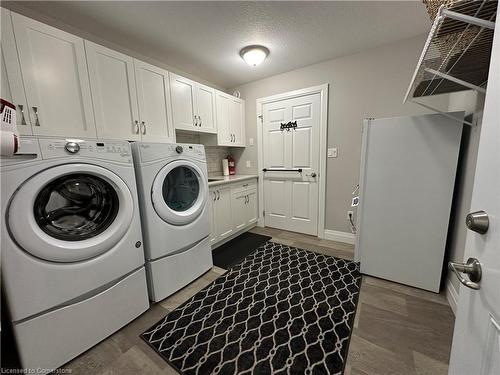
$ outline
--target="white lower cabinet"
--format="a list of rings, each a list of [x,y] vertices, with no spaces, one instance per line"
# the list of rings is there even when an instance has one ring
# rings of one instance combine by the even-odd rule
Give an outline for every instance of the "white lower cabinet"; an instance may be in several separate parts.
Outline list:
[[[212,187],[209,193],[211,208],[211,229],[210,242],[212,246],[227,238],[245,230],[252,224],[257,223],[258,213],[258,208],[257,191],[256,187],[257,183],[256,178],[248,181],[237,183],[229,183]]]

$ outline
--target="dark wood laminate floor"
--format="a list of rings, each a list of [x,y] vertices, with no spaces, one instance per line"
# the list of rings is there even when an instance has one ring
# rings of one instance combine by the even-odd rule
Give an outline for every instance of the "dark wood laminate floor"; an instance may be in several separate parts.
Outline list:
[[[454,316],[443,294],[437,294],[370,277],[363,276],[360,298],[346,368],[346,375],[438,375],[447,373],[454,321]],[[141,374],[176,374],[176,372],[139,338],[140,334],[172,310],[224,273],[224,269],[214,268],[176,294],[153,306],[145,313],[127,326],[63,367],[72,370],[72,374],[117,374],[124,375]],[[352,245],[320,239],[310,236],[268,228],[253,228],[253,232],[273,236],[273,241],[347,259],[353,259],[354,250]]]

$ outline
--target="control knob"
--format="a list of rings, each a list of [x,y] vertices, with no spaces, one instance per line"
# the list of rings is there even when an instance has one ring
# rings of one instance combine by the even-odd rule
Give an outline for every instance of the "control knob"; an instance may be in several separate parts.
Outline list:
[[[66,151],[72,154],[73,154],[77,153],[80,149],[80,147],[78,143],[76,142],[67,142],[65,146]]]
[[[179,146],[176,147],[175,150],[178,154],[181,154],[183,151],[183,147],[179,145]]]

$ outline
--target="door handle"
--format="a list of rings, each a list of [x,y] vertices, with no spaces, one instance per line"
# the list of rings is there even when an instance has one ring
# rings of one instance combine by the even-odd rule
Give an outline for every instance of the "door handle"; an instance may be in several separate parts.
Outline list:
[[[35,126],[39,126],[41,125],[39,120],[38,111],[38,107],[34,106],[32,107],[35,115]]]
[[[469,229],[478,233],[483,234],[487,233],[489,226],[489,217],[485,211],[479,211],[470,213],[466,217],[466,224]]]
[[[457,277],[461,283],[467,287],[476,290],[480,289],[479,281],[480,282],[482,275],[481,265],[479,261],[474,258],[469,258],[466,263],[461,263],[449,262],[448,265],[449,270],[453,272]],[[467,274],[470,280],[466,280],[461,274],[463,273]]]
[[[20,108],[21,116],[21,125],[27,125],[25,120],[24,109],[24,105],[20,104],[18,106],[19,110]]]
[[[145,121],[141,121],[142,133],[142,135],[146,135],[146,126]]]
[[[135,134],[139,134],[139,124],[138,120],[134,120],[135,130]]]

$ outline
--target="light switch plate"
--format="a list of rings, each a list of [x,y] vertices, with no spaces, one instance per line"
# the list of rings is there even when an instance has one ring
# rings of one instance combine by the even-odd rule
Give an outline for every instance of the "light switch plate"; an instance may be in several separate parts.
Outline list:
[[[254,138],[249,138],[249,145],[252,146],[254,145]]]
[[[247,168],[251,168],[251,161],[249,160],[246,161],[246,166]]]
[[[335,146],[334,148],[328,148],[328,152],[327,154],[328,158],[336,158],[338,155],[338,150]]]

